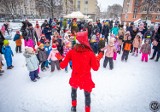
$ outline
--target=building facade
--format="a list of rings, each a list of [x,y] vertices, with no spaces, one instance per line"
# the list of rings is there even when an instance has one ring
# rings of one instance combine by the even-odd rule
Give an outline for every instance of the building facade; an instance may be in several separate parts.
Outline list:
[[[123,6],[123,10],[121,18],[121,21],[126,22],[130,22],[135,21],[139,19],[146,20],[151,20],[152,23],[156,22],[160,22],[160,0],[124,0]]]
[[[100,8],[97,6],[98,4],[97,0],[75,0],[73,1],[74,3],[74,9],[75,11],[79,11],[83,13],[85,15],[89,16],[94,20],[98,19],[96,18],[99,11],[100,14]]]

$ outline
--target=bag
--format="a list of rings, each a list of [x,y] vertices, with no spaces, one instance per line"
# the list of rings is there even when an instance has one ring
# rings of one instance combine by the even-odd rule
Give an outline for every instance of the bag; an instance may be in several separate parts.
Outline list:
[[[61,54],[60,53],[56,53],[55,56],[58,60],[62,60],[63,58]]]
[[[33,48],[34,47],[34,43],[32,39],[28,39],[28,42],[27,40],[23,40],[26,42],[24,42],[25,46],[32,47]]]

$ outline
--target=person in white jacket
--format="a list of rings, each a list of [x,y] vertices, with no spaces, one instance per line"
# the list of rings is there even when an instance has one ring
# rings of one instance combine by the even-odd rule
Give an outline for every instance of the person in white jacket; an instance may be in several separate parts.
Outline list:
[[[59,61],[56,55],[57,54],[59,53],[57,49],[57,46],[56,45],[52,45],[52,50],[49,55],[48,60],[48,61],[51,60],[51,72],[54,72],[55,68],[55,65],[58,70],[60,70],[60,68]]]
[[[40,77],[38,75],[39,62],[33,49],[34,48],[28,47],[26,47],[25,50],[24,54],[23,54],[25,58],[26,61],[26,65],[29,72],[30,79],[34,82],[38,81],[35,79],[40,79]]]

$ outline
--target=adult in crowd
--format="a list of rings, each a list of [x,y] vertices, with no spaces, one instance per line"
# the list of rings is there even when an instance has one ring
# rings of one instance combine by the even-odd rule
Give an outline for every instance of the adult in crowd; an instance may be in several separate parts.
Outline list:
[[[38,43],[38,38],[35,30],[34,29],[32,24],[30,23],[29,22],[27,30],[27,34],[25,38],[25,46],[31,47],[35,47],[36,43]]]
[[[36,25],[35,25],[34,29],[36,32],[38,39],[40,40],[42,32],[42,30],[38,22],[39,21],[36,21]]]
[[[107,22],[105,22],[102,30],[102,35],[106,36],[105,37],[106,42],[108,43],[109,30],[109,23]]]
[[[44,20],[44,22],[41,26],[42,31],[46,26],[47,23],[48,25],[48,21],[46,20]]]
[[[160,26],[159,26],[158,30],[155,36],[154,41],[156,41],[156,44],[154,46],[154,51],[152,57],[150,58],[151,60],[155,58],[156,54],[157,54],[156,60],[154,61],[158,62],[160,55]]]
[[[2,54],[3,41],[5,40],[5,39],[1,31],[0,32],[0,53]]]
[[[88,38],[91,39],[93,29],[92,22],[89,22],[87,27],[88,33]]]
[[[51,40],[51,38],[52,30],[49,25],[50,24],[46,24],[46,26],[43,30],[44,35],[45,33],[46,39],[48,39],[50,42]]]

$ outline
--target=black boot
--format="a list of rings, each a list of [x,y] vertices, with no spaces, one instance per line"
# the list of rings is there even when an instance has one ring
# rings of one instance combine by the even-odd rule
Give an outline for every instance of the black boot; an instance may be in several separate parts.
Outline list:
[[[155,57],[151,57],[150,60],[153,60],[154,58]]]
[[[74,106],[71,107],[71,112],[76,112],[76,107]]]
[[[159,56],[158,56],[155,61],[158,62],[159,58]]]

